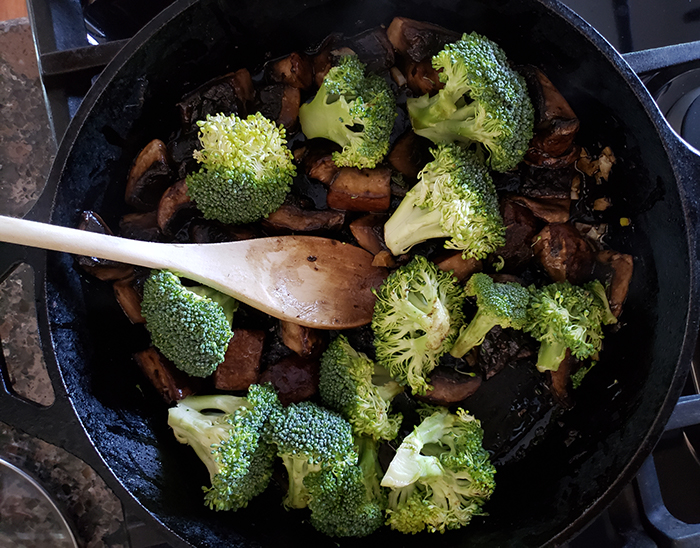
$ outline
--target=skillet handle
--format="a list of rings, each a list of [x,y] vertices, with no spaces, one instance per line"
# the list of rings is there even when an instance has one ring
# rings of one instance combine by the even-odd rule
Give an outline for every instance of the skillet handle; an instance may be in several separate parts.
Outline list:
[[[66,450],[90,464],[95,465],[100,460],[80,425],[62,381],[59,369],[52,361],[52,353],[40,350],[46,363],[46,369],[54,396],[54,401],[49,405],[41,405],[20,395],[13,389],[4,352],[0,352],[0,420],[32,436],[43,440]],[[46,259],[46,251],[8,244],[0,244],[0,281],[6,280],[22,265],[28,265],[32,269],[35,303],[44,302],[43,276]],[[41,345],[45,350],[51,343],[46,326],[45,312],[37,305],[36,310],[37,320],[42,338]]]

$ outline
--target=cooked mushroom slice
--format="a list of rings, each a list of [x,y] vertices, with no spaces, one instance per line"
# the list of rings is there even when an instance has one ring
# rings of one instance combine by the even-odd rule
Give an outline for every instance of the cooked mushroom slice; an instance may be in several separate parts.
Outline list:
[[[263,234],[256,230],[250,225],[227,225],[214,220],[209,220],[197,218],[188,225],[189,239],[192,243],[219,243],[237,241],[261,237]]]
[[[537,217],[549,223],[563,223],[569,221],[570,217],[571,201],[570,197],[561,198],[555,197],[531,198],[523,196],[512,196],[511,200],[527,208]]]
[[[328,206],[334,209],[355,211],[380,212],[388,210],[390,206],[391,194],[390,186],[391,178],[391,169],[381,167],[370,169],[361,169],[345,167],[340,169],[329,189],[327,198]]]
[[[283,405],[287,405],[307,400],[317,393],[319,380],[319,360],[303,358],[294,353],[269,366],[262,374],[258,382],[263,383],[270,382],[277,391],[280,401]]]
[[[605,250],[598,253],[596,258],[599,263],[610,266],[612,270],[608,292],[608,298],[610,307],[613,313],[617,318],[621,314],[622,308],[627,296],[634,268],[634,261],[631,255],[625,254],[610,250]]]
[[[286,346],[300,356],[305,358],[318,357],[324,349],[326,342],[325,332],[286,321],[280,319],[279,330],[282,341]]]
[[[334,162],[332,156],[334,151],[339,151],[340,147],[328,140],[324,139],[316,139],[309,141],[298,161],[307,175],[311,178],[317,180],[326,185],[330,185],[334,180],[340,169]]]
[[[288,203],[284,203],[279,209],[272,213],[262,221],[263,226],[276,232],[305,232],[328,231],[336,231],[342,229],[345,221],[345,214],[343,211],[329,210],[322,210],[320,211],[303,209],[296,204]]]
[[[110,281],[122,279],[133,275],[134,267],[130,265],[106,259],[79,255],[75,255],[74,257],[78,265],[88,273],[96,277],[101,280]],[[78,229],[104,234],[113,235],[113,233],[99,214],[92,211],[84,211],[81,215],[81,219],[78,225]]]
[[[187,375],[178,369],[154,347],[135,353],[134,359],[144,374],[168,405],[173,404],[186,397],[195,394],[199,389],[200,381]]]
[[[234,334],[229,343],[223,362],[219,364],[214,373],[213,378],[215,388],[228,391],[247,390],[251,385],[258,382],[260,375],[260,367],[265,337],[265,331],[241,328],[234,328]]]
[[[275,121],[279,124],[284,125],[288,132],[294,130],[297,125],[300,102],[300,93],[298,88],[283,84],[272,84],[259,89],[259,100],[257,106],[258,110],[267,118]]]
[[[196,121],[204,119],[209,115],[214,115],[218,113],[230,114],[235,113],[240,116],[246,116],[250,110],[250,105],[253,101],[255,93],[251,76],[248,70],[244,68],[219,77],[207,82],[184,97],[177,105],[180,111],[182,127],[185,132],[196,129]]]
[[[440,254],[432,259],[435,264],[443,271],[452,271],[454,277],[463,282],[476,272],[481,272],[483,267],[481,260],[470,258],[464,258],[461,251],[454,251]]]
[[[281,100],[280,112],[276,120],[278,124],[284,126],[289,131],[295,130],[298,124],[298,118],[301,101],[300,90],[296,87],[285,84]]]
[[[395,17],[387,29],[387,36],[394,48],[401,54],[406,56],[415,62],[419,62],[434,55],[442,49],[446,43],[457,41],[462,35],[433,24],[401,17]]]
[[[125,200],[128,205],[140,211],[149,211],[155,209],[164,191],[172,182],[174,176],[169,162],[166,145],[160,139],[154,139],[145,146],[138,155],[131,168],[127,181],[125,192]]]
[[[348,225],[359,246],[375,255],[387,249],[384,243],[383,234],[383,228],[388,216],[381,214],[376,214],[372,213],[354,220]]]
[[[535,110],[535,127],[534,136],[530,143],[532,154],[528,152],[526,159],[540,165],[547,163],[547,159],[553,159],[570,156],[574,145],[573,141],[579,129],[579,120],[567,101],[545,74],[539,69],[533,66],[521,67],[522,73],[526,79]],[[576,159],[570,158],[570,162]]]
[[[114,281],[113,286],[113,290],[117,301],[123,311],[127,317],[132,323],[137,324],[146,323],[141,313],[142,287],[143,279],[138,278],[135,274],[128,278]]]
[[[421,96],[427,94],[432,95],[445,86],[440,80],[438,72],[434,69],[430,57],[419,62],[409,61],[404,64],[403,72],[407,82],[407,86],[415,96]]]
[[[397,265],[396,258],[392,255],[390,251],[386,250],[382,250],[373,257],[372,266],[376,267],[385,268],[391,268]]]
[[[338,45],[348,48],[354,52],[358,57],[360,61],[366,65],[367,71],[374,73],[380,73],[388,69],[394,65],[394,49],[387,35],[387,30],[383,27],[375,27],[359,34],[342,39]]]
[[[301,89],[308,89],[313,85],[314,77],[312,60],[306,55],[302,53],[294,52],[289,55],[270,64],[268,68],[269,75],[273,81]]]
[[[191,200],[187,193],[187,187],[186,180],[182,179],[174,184],[165,191],[158,205],[157,214],[157,222],[163,234],[167,236],[172,236],[189,220],[198,213],[195,204]]]
[[[158,225],[157,216],[157,210],[143,213],[130,213],[123,216],[119,223],[119,234],[123,237],[133,239],[149,241],[160,241],[162,238],[162,233]]]
[[[464,400],[476,392],[483,382],[481,376],[462,373],[450,367],[443,366],[439,366],[430,373],[430,380],[429,384],[430,388],[425,395],[415,395],[416,399],[433,405],[448,406],[455,404]]]
[[[560,404],[565,409],[571,409],[574,405],[574,400],[571,393],[572,384],[571,381],[571,375],[575,360],[568,349],[564,360],[561,362],[557,371],[547,371],[547,386],[552,394],[556,402]]]
[[[535,355],[537,351],[533,346],[533,340],[521,331],[510,329],[504,329],[499,326],[495,326],[487,334],[483,342],[476,350],[476,365],[482,373],[486,381],[508,366]]]
[[[533,213],[528,209],[509,198],[505,198],[501,204],[501,212],[506,228],[504,246],[497,250],[493,255],[502,257],[505,263],[505,267],[510,270],[517,270],[526,265],[533,257],[532,241],[539,230],[539,224]]]
[[[523,166],[522,171],[522,184],[517,194],[531,198],[547,198],[570,199],[572,194],[572,185],[578,174],[574,165],[570,165],[560,169],[545,169],[541,167],[529,166]]]
[[[387,156],[388,163],[397,171],[406,177],[415,180],[422,169],[428,162],[432,160],[432,156],[429,151],[430,141],[417,135],[412,130],[403,134],[395,143]]]
[[[535,236],[533,248],[535,255],[538,259],[551,279],[556,282],[568,281],[574,284],[580,284],[590,279],[595,261],[595,253],[586,239],[569,223],[552,223],[547,226]]]

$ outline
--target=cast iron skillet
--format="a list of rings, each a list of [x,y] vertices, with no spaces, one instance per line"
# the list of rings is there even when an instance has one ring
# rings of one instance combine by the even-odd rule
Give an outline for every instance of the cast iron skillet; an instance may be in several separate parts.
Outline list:
[[[316,43],[333,30],[353,34],[379,24],[388,24],[395,15],[430,21],[460,32],[475,30],[499,42],[515,63],[539,65],[566,96],[583,123],[579,142],[590,147],[611,146],[618,158],[612,188],[614,214],[632,219],[631,228],[612,230],[610,247],[635,256],[636,269],[620,332],[607,340],[603,360],[592,372],[577,395],[578,402],[529,447],[524,457],[499,467],[496,493],[487,508],[491,515],[462,530],[428,538],[383,531],[361,541],[368,545],[399,544],[407,547],[435,541],[442,546],[530,546],[558,544],[580,530],[632,478],[657,441],[682,387],[697,331],[696,179],[700,170],[698,158],[669,129],[635,74],[604,40],[567,9],[550,0],[374,0],[362,1],[312,0],[308,2],[200,0],[183,0],[165,11],[133,39],[98,78],[72,122],[57,155],[44,197],[29,216],[63,225],[76,226],[81,210],[97,210],[113,227],[124,212],[122,189],[133,157],[153,137],[166,138],[176,122],[173,106],[182,94],[213,77],[243,67],[254,69],[267,60]],[[3,420],[73,451],[99,470],[128,508],[152,525],[159,524],[174,546],[325,546],[337,543],[319,535],[295,513],[282,510],[277,492],[264,495],[237,513],[216,513],[203,508],[201,487],[208,479],[193,453],[177,443],[166,426],[165,407],[148,388],[131,360],[131,353],[148,345],[143,330],[131,326],[114,302],[110,286],[78,272],[69,256],[7,247],[3,248],[4,266],[27,260],[39,271],[40,326],[58,401],[48,410],[31,407],[11,396],[6,382],[1,404]],[[503,379],[498,405],[526,408],[516,385]],[[479,415],[489,437],[502,430],[501,418]],[[339,541],[340,546],[353,545],[358,541]]]

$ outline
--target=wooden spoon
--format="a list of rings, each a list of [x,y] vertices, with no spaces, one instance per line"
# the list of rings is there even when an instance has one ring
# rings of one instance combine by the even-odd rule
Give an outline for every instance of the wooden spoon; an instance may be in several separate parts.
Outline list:
[[[372,266],[373,255],[363,249],[331,239],[307,236],[287,236],[263,238],[226,243],[200,244],[174,244],[139,241],[26,220],[0,216],[0,241],[116,261],[150,268],[171,270],[181,276],[216,289],[275,317],[306,326],[324,329],[345,329],[367,324],[371,321],[375,298],[371,289],[379,286],[386,275],[385,269]]]

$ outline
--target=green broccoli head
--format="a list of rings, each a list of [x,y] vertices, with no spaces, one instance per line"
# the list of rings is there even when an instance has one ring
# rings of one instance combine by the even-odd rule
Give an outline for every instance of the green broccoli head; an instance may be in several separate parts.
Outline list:
[[[471,321],[463,328],[449,353],[455,357],[462,357],[474,347],[481,345],[487,333],[497,325],[504,328],[523,329],[525,325],[530,297],[530,293],[528,289],[515,282],[497,283],[489,276],[483,273],[475,273],[468,281],[465,287],[466,295],[476,297],[477,311]]]
[[[190,445],[209,471],[212,486],[204,487],[206,505],[215,510],[236,510],[246,507],[251,499],[264,491],[270,480],[276,455],[274,446],[265,440],[265,425],[272,410],[279,405],[276,394],[270,386],[251,385],[248,397],[221,395],[188,396],[168,411],[168,423],[179,442]]]
[[[321,359],[320,369],[319,392],[322,402],[328,407],[340,413],[350,422],[356,435],[366,435],[378,439],[391,440],[396,437],[402,420],[402,414],[391,414],[391,400],[404,389],[392,379],[384,368],[376,364],[364,354],[353,349],[346,336],[341,334],[328,346]]]
[[[384,157],[388,151],[390,137],[396,117],[396,104],[394,95],[387,81],[375,74],[366,73],[365,66],[356,56],[351,55],[342,57],[337,65],[331,68],[313,99],[300,107],[299,118],[302,131],[307,138],[323,138],[331,140],[342,147],[342,151],[333,154],[333,160],[336,165],[362,168],[374,168]]]
[[[310,401],[298,402],[279,409],[271,414],[268,431],[269,439],[277,446],[277,453],[287,470],[289,486],[283,502],[287,508],[303,508],[308,505],[309,497],[308,491],[304,484],[304,478],[309,474],[326,468],[336,471],[343,467],[357,463],[357,453],[355,449],[351,426],[342,416]]]
[[[220,114],[208,116],[206,120],[197,122],[200,128],[199,137],[202,149],[195,151],[193,155],[202,165],[199,171],[189,174],[186,180],[189,195],[206,218],[229,224],[240,224],[256,221],[275,211],[281,206],[291,187],[296,172],[291,151],[287,148],[285,128],[277,126],[260,113],[255,113],[242,120],[234,114],[227,116]]]
[[[427,408],[418,426],[404,439],[380,484],[391,489],[388,496],[387,523],[391,528],[401,532],[414,534],[422,531],[437,532],[459,528],[469,523],[473,516],[484,514],[482,508],[495,489],[495,467],[491,464],[488,452],[483,447],[483,432],[479,421],[460,408],[453,413],[445,408]]]
[[[377,291],[372,323],[377,362],[388,370],[392,377],[402,385],[409,385],[415,394],[425,394],[428,389],[427,376],[438,364],[439,358],[452,347],[464,320],[463,307],[463,289],[451,273],[440,271],[436,265],[419,254],[406,265],[400,267],[387,277]]]
[[[600,292],[601,287],[600,282],[593,282],[580,287],[567,282],[557,282],[538,289],[531,287],[531,298],[525,330],[541,343],[538,354],[537,369],[543,372],[548,370],[556,371],[566,355],[567,348],[576,359],[583,359],[593,356],[600,350],[604,336],[602,325],[616,322],[615,318],[609,311],[609,307],[604,292]]]
[[[505,244],[505,227],[500,212],[496,189],[486,167],[479,161],[474,152],[465,150],[454,144],[445,144],[431,150],[435,160],[428,163],[420,173],[417,184],[407,193],[393,214],[385,224],[384,231],[386,245],[395,256],[406,252],[415,245],[433,238],[448,238],[444,247],[462,250],[464,257],[481,259]]]
[[[185,287],[176,275],[167,271],[153,271],[144,283],[141,311],[154,346],[179,369],[192,376],[206,377],[212,374],[223,360],[230,340],[233,335],[231,328],[232,315],[237,306],[236,300],[209,288]],[[201,291],[206,297],[196,292]]]
[[[408,99],[407,105],[414,131],[436,143],[458,142],[468,145],[475,144],[488,154],[487,162],[493,170],[504,172],[514,168],[523,158],[533,135],[534,111],[525,80],[519,73],[511,68],[504,52],[498,45],[485,37],[474,32],[463,35],[461,40],[447,45],[432,60],[433,67],[439,71],[440,79],[445,85],[436,95]]]
[[[333,537],[365,537],[383,525],[387,498],[379,484],[379,475],[381,469],[378,462],[377,443],[372,438],[358,438],[359,459],[357,464],[345,466],[339,471],[325,469],[309,474],[304,481],[310,496],[308,507],[311,511],[310,522],[320,532]]]

